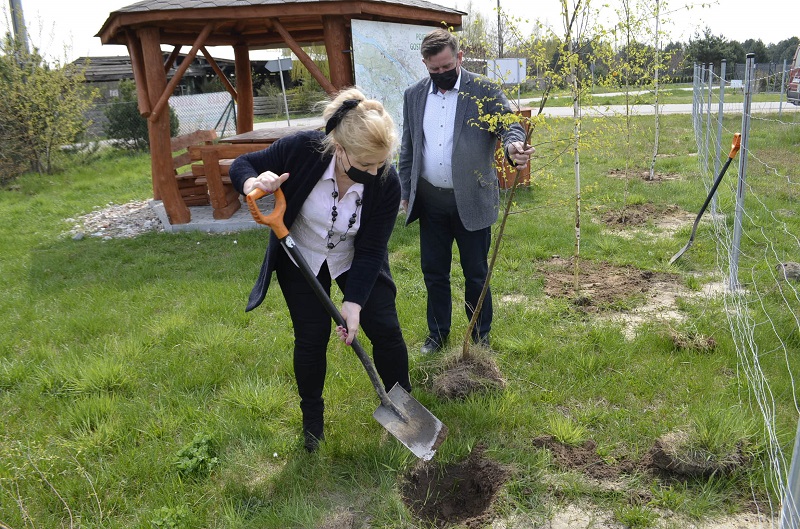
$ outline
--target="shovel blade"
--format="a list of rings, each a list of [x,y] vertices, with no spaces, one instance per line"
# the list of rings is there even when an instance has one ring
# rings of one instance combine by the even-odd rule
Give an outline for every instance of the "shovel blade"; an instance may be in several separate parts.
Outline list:
[[[680,250],[670,259],[669,264],[672,264],[680,258],[686,250],[688,250],[692,243],[691,239],[684,247]]]
[[[395,385],[388,393],[390,401],[402,412],[404,417],[399,416],[396,412],[389,407],[382,404],[373,412],[373,418],[413,453],[418,457],[426,461],[430,460],[444,440],[448,431],[447,427],[428,410],[399,385]]]

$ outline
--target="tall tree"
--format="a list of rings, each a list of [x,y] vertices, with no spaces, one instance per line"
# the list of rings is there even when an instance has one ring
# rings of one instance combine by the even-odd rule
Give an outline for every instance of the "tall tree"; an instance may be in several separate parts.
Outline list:
[[[727,40],[722,36],[716,36],[712,34],[710,28],[706,27],[702,35],[695,33],[694,38],[689,40],[686,50],[686,55],[687,61],[696,63],[705,64],[712,63],[718,66],[723,59],[727,59],[729,50]]]
[[[770,55],[766,46],[761,39],[747,39],[741,44],[746,54],[751,53],[755,54],[755,63],[766,63],[770,62]]]

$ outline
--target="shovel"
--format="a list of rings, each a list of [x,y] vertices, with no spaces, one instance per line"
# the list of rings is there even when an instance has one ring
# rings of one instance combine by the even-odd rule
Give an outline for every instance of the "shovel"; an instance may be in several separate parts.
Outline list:
[[[704,203],[695,220],[691,233],[690,238],[686,245],[670,259],[669,264],[672,264],[683,255],[683,253],[689,249],[693,242],[698,225],[706,209],[710,202],[731,162],[740,148],[741,140],[741,134],[735,132],[731,149],[728,158],[714,182],[710,191]]]
[[[355,337],[351,345],[365,369],[381,401],[372,417],[420,459],[427,461],[431,459],[444,440],[448,431],[447,427],[397,383],[387,394],[372,361]],[[256,188],[246,196],[247,204],[255,221],[271,228],[285,250],[295,261],[302,273],[333,320],[339,325],[346,327],[346,322],[310,268],[297,247],[283,221],[286,205],[284,194],[280,188],[274,192],[275,204],[273,211],[267,217],[261,213],[257,205],[256,201],[266,195],[266,191]]]

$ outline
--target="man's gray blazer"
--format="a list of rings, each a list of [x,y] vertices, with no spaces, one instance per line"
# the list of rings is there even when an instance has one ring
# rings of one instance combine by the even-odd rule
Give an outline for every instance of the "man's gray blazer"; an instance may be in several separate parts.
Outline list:
[[[488,125],[480,120],[480,116],[511,112],[507,99],[499,88],[487,79],[461,68],[461,78],[456,109],[452,159],[454,193],[461,221],[467,230],[474,231],[491,226],[498,218],[499,190],[495,166],[496,141],[500,138],[506,150],[511,142],[525,140],[525,131],[521,125],[514,124],[496,132],[488,132]],[[423,121],[425,106],[432,82],[428,76],[407,89],[404,94],[404,110],[403,133],[398,169],[402,190],[402,200],[409,200],[406,225],[419,218],[419,211],[415,204],[415,197],[423,166],[422,158],[423,144]]]

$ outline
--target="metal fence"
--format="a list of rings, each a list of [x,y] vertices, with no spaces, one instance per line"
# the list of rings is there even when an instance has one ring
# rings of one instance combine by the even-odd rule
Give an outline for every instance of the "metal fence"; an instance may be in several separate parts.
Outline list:
[[[223,136],[235,134],[236,126],[236,108],[231,96],[228,92],[218,92],[214,93],[174,96],[169,99],[169,106],[177,118],[178,128],[174,135],[184,134],[203,129],[210,130],[217,130],[219,136]],[[108,134],[109,126],[108,111],[113,106],[124,106],[126,111],[119,113],[132,122],[126,128],[140,130],[146,135],[146,119],[139,114],[137,101],[101,101],[94,105],[87,114],[86,118],[91,124],[87,133],[87,141],[99,141],[111,139]]]
[[[777,417],[789,411],[800,419],[800,405],[794,392],[786,393],[784,386],[797,387],[793,374],[797,370],[800,332],[800,287],[789,274],[788,266],[800,258],[800,242],[793,218],[797,213],[791,205],[800,185],[797,171],[780,168],[785,154],[770,145],[755,150],[750,147],[750,137],[765,136],[768,122],[770,133],[794,137],[800,129],[800,108],[787,104],[782,84],[775,91],[781,95],[778,103],[753,103],[753,94],[765,87],[775,86],[774,79],[781,81],[784,73],[771,67],[758,69],[751,54],[741,72],[737,64],[731,76],[723,62],[719,72],[711,65],[695,65],[693,111],[693,121],[700,170],[707,188],[711,188],[734,133],[741,133],[737,178],[723,182],[710,205],[719,271],[726,280],[725,313],[738,358],[737,372],[746,377],[749,394],[743,399],[762,418],[769,467],[764,477],[783,503],[766,514],[783,529],[797,529],[800,523],[800,420],[790,467],[781,440],[786,433],[777,431]],[[740,75],[744,103],[725,103],[726,92]],[[773,197],[786,197],[782,202],[774,202]]]

